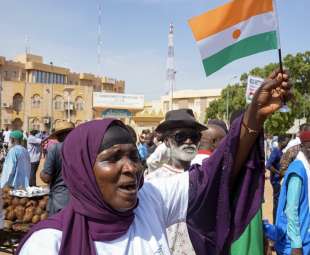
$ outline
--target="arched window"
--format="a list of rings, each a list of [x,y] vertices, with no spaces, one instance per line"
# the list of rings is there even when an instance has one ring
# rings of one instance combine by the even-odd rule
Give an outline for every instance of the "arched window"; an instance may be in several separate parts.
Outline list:
[[[41,124],[38,118],[35,118],[32,120],[31,127],[33,130],[40,130]]]
[[[34,94],[36,95],[33,95],[32,100],[32,108],[40,108],[40,103],[41,99],[39,95],[38,94]]]
[[[20,94],[18,93],[14,95],[13,98],[13,110],[17,111],[15,112],[20,112],[22,110],[23,104],[23,96]]]
[[[58,95],[58,96],[55,97],[54,106],[55,110],[63,110],[64,104],[64,99],[63,97]]]
[[[77,97],[75,101],[75,106],[77,111],[83,111],[84,109],[84,102],[82,97]]]

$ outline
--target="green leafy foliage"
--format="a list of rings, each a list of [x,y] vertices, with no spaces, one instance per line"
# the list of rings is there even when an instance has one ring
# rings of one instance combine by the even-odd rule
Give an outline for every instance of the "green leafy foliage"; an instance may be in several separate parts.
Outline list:
[[[310,119],[310,52],[308,51],[303,53],[298,53],[295,55],[288,55],[284,58],[283,63],[285,68],[288,69],[295,89],[293,91],[294,97],[293,101],[289,102],[288,105],[291,110],[289,113],[285,113],[277,112],[268,118],[265,124],[265,129],[268,134],[284,134],[294,123],[294,119],[307,118],[308,122]],[[245,93],[248,75],[251,75],[266,78],[278,67],[278,63],[271,63],[263,67],[257,67],[240,76],[240,84],[236,84],[232,86],[228,85],[222,91],[221,96],[218,100],[212,101],[207,109],[206,120],[216,118],[227,120],[227,99],[228,101],[228,110],[229,116],[235,111],[246,108]]]

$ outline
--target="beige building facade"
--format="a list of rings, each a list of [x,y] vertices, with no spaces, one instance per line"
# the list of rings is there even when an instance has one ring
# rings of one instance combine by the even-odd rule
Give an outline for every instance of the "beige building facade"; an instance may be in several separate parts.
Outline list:
[[[181,90],[173,92],[173,97],[171,97],[171,94],[163,96],[161,99],[162,110],[164,114],[168,111],[172,109],[176,110],[177,109],[185,108],[189,108],[193,110],[195,116],[199,122],[204,123],[206,115],[206,110],[209,106],[210,102],[217,99],[221,97],[221,89],[205,89],[203,90]]]
[[[8,60],[4,57],[0,57],[0,83],[1,87],[0,102],[0,128],[22,128],[25,130],[37,129],[42,130],[51,130],[57,121],[62,120],[69,120],[77,124],[93,119],[95,115],[93,108],[93,92],[100,92],[125,93],[125,82],[120,80],[113,79],[106,77],[99,77],[89,73],[79,73],[71,72],[70,69],[53,65],[53,63],[45,64],[41,56],[29,54],[23,54],[12,60]]]
[[[164,115],[161,104],[160,100],[156,101],[156,100],[152,101],[145,101],[143,110],[135,114],[132,119],[132,124],[138,134],[140,134],[144,128],[145,129],[154,130],[158,125],[160,122],[164,120]]]

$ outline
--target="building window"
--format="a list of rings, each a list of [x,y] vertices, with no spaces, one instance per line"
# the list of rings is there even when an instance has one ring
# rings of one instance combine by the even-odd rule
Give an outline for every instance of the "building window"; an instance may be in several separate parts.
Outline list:
[[[64,104],[64,98],[61,96],[56,96],[55,99],[54,106],[55,110],[63,110]]]
[[[34,71],[35,79],[36,83],[39,83],[39,71]]]
[[[37,75],[37,71],[32,71],[32,81],[33,83],[37,83],[38,82],[37,78],[38,76]]]
[[[75,106],[77,111],[83,111],[84,109],[84,102],[82,97],[77,97],[75,102]]]
[[[33,96],[32,99],[32,108],[40,108],[40,100],[41,100],[39,95],[37,94]]]
[[[19,94],[15,94],[13,97],[13,110],[17,111],[15,112],[20,112],[22,109],[23,102],[23,98],[21,94],[17,93]]]

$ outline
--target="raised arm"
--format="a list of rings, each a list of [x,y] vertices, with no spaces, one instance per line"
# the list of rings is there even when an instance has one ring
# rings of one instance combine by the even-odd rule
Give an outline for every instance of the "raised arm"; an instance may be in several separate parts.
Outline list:
[[[190,169],[189,176],[190,185],[189,188],[189,202],[187,214],[187,222],[189,234],[194,248],[197,254],[229,254],[230,244],[239,237],[254,216],[261,207],[264,185],[264,172],[265,168],[264,161],[263,134],[263,124],[267,117],[281,107],[284,100],[290,97],[288,78],[286,74],[283,75],[278,72],[274,72],[264,83],[256,93],[252,102],[247,109],[245,113],[234,121],[228,134],[217,149],[209,159],[203,161],[202,166],[194,166]]]
[[[233,170],[232,177],[232,184],[235,180],[239,174],[241,167],[244,163],[260,132],[262,131],[264,122],[269,115],[280,109],[283,104],[283,102],[291,97],[289,78],[287,73],[282,74],[280,71],[274,71],[270,76],[263,84],[258,90],[255,94],[252,102],[247,109],[244,115],[241,127],[239,145],[237,150],[236,159]]]

